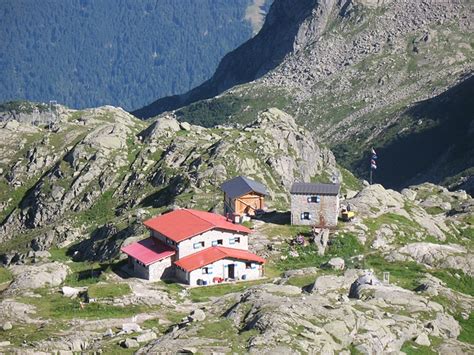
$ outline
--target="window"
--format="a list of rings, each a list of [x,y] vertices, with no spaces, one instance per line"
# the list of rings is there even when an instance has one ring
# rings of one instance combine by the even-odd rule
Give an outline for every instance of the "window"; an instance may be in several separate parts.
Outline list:
[[[307,198],[307,202],[310,203],[319,203],[320,201],[320,196],[310,196]]]
[[[305,212],[301,213],[301,217],[300,215],[301,220],[311,220],[312,218],[311,214],[308,212]]]
[[[194,243],[193,246],[194,249],[198,249],[204,247],[204,241],[202,241],[200,242]]]
[[[207,274],[211,274],[213,273],[213,269],[212,266],[210,266],[202,268],[202,273],[203,275]]]
[[[136,263],[141,266],[144,267],[146,267],[145,264],[138,260],[136,260]]]
[[[241,243],[240,242],[240,237],[231,237],[229,240],[229,244]]]
[[[223,240],[221,239],[213,241],[212,242],[212,246],[223,245]]]
[[[252,263],[250,262],[246,262],[246,269],[252,269],[253,267]]]

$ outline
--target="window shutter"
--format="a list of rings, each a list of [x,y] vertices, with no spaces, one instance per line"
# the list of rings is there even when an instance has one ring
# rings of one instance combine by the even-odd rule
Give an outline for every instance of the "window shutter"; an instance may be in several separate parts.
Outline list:
[[[229,244],[235,244],[235,240],[233,237],[229,239]]]
[[[304,217],[304,213],[301,213],[300,218],[302,220],[306,219]]]
[[[214,246],[218,245],[217,241],[212,241],[212,246]]]

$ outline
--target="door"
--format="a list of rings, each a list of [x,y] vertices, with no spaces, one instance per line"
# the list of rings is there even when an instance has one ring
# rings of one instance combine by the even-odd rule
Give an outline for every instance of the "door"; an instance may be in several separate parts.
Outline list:
[[[235,278],[235,264],[229,264],[228,267],[228,278],[233,279]]]

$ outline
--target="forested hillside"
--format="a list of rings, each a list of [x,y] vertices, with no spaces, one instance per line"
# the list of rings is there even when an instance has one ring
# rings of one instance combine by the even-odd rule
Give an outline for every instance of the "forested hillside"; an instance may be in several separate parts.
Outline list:
[[[114,1],[100,0],[45,0],[40,2],[32,0],[2,0],[0,4],[0,37],[2,44],[0,55],[0,101],[23,99],[38,101],[56,100],[61,103],[78,108],[109,104],[123,107],[130,110],[151,102],[157,97],[183,92],[200,83],[211,75],[222,56],[252,36],[259,24],[259,17],[268,5],[264,1],[244,0],[220,1],[212,0],[118,0]]]

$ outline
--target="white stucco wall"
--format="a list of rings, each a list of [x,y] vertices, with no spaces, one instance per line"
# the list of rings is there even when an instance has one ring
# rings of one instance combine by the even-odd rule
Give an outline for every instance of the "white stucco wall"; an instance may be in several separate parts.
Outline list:
[[[186,273],[181,270],[177,271],[175,275],[182,282],[194,286],[198,285],[197,281],[199,279],[207,281],[207,285],[211,285],[214,284],[213,280],[216,276],[224,279],[228,278],[228,264],[235,264],[235,280],[242,280],[242,276],[246,275],[245,280],[254,280],[263,276],[263,266],[260,264],[252,262],[254,269],[247,269],[245,261],[230,259],[225,259],[214,262],[215,263],[207,265],[207,267],[212,266],[212,274],[203,274],[202,268],[197,269],[189,273]]]
[[[212,246],[212,242],[217,240],[222,239],[223,244],[217,246],[246,250],[248,250],[248,235],[219,230],[212,230],[183,241],[178,244],[178,260],[186,256],[203,250]],[[194,249],[194,244],[199,242],[204,242],[204,247],[196,249]],[[236,237],[240,237],[240,242],[232,244],[230,243],[230,239]]]

